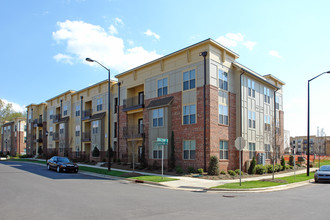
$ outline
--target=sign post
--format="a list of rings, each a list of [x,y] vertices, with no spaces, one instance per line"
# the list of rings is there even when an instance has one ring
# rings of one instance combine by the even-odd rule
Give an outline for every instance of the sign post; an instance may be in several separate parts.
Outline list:
[[[162,170],[162,180],[163,178],[163,172],[164,168],[163,170],[164,165],[163,160],[164,162],[164,145],[168,145],[168,139],[162,138],[157,138],[157,144],[162,146],[162,164],[161,162]]]
[[[235,141],[235,146],[236,148],[239,152],[239,159],[240,175],[240,187],[241,185],[241,177],[242,175],[241,176],[242,171],[241,162],[242,160],[241,155],[242,151],[244,148],[246,144],[246,142],[244,138],[242,137],[237,137]]]

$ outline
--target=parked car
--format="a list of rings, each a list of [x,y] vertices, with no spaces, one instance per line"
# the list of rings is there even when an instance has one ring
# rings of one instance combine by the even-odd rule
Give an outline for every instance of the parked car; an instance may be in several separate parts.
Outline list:
[[[319,170],[316,171],[314,175],[314,179],[316,183],[320,181],[330,181],[330,165],[323,165],[325,166],[321,166]]]
[[[53,169],[57,171],[58,172],[73,172],[77,173],[79,168],[77,164],[72,162],[66,157],[63,157],[55,156],[47,160],[47,169],[49,170]]]

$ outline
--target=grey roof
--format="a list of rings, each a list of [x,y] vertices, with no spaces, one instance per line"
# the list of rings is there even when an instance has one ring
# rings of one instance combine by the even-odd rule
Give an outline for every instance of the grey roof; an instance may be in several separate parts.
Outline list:
[[[149,105],[146,107],[149,109],[154,108],[158,108],[164,106],[166,106],[170,104],[174,98],[173,96],[168,96],[170,97],[166,97],[164,98],[158,99],[151,101]]]

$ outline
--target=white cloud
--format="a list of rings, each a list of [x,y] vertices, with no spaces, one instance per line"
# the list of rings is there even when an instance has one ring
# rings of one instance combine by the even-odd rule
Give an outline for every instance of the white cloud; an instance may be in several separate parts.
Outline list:
[[[236,46],[241,44],[248,48],[249,50],[253,50],[253,49],[256,44],[256,42],[252,41],[244,41],[244,35],[240,33],[234,34],[236,33],[228,33],[224,36],[221,36],[215,40],[217,41],[221,44],[225,46],[230,48],[232,47],[236,47]]]
[[[247,47],[249,50],[253,50],[253,49],[256,44],[256,42],[251,41],[247,41],[242,44]]]
[[[66,63],[71,65],[73,64],[72,60],[73,58],[71,56],[60,53],[52,57],[58,62],[61,62]]]
[[[158,41],[160,38],[161,37],[157,34],[153,32],[149,29],[145,32],[143,33],[148,36],[152,36],[156,38]]]
[[[64,42],[66,45],[66,53],[70,55],[74,59],[79,60],[84,62],[85,58],[89,57],[98,61],[105,65],[118,71],[119,72],[132,68],[160,57],[161,56],[154,51],[148,51],[141,47],[125,48],[124,41],[123,39],[110,35],[101,27],[97,25],[93,25],[82,21],[74,21],[66,20],[68,21],[56,23],[60,29],[53,33],[53,38],[59,43]],[[93,63],[87,63],[85,64],[93,65]]]
[[[278,51],[272,50],[270,52],[269,50],[269,55],[279,58],[281,58],[283,57],[279,55]]]
[[[111,35],[118,34],[117,28],[113,25],[110,25],[109,30],[109,32]]]
[[[15,112],[25,112],[26,110],[26,106],[22,106],[16,103],[12,102],[9,101],[5,99],[0,99],[6,104],[4,105],[11,104],[12,104],[12,107]]]
[[[134,41],[132,40],[127,40],[127,41],[130,46],[134,45]]]

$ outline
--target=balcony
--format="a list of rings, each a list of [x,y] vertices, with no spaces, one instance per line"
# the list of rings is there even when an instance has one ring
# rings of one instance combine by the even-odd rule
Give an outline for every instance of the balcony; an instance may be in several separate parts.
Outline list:
[[[59,133],[58,132],[54,132],[53,135],[53,141],[58,141],[59,139]]]
[[[91,140],[91,135],[90,131],[88,132],[83,132],[82,135],[82,142],[90,142]]]
[[[38,138],[37,141],[38,143],[42,143],[43,141],[43,139],[42,138]]]
[[[132,126],[127,126],[123,128],[123,134],[124,138],[143,138],[144,136],[144,125],[130,125]]]
[[[42,119],[36,119],[33,121],[34,127],[43,127],[43,124]]]
[[[140,94],[140,95],[128,98],[123,100],[123,111],[128,111],[137,109],[142,108],[144,108],[144,94]]]
[[[57,115],[53,115],[53,123],[58,123],[59,122],[61,117],[60,118],[60,114],[55,114]]]
[[[82,113],[82,117],[81,115],[82,118],[80,119],[85,120],[89,120],[91,118],[92,114],[92,109],[86,109],[88,110],[84,110]]]

